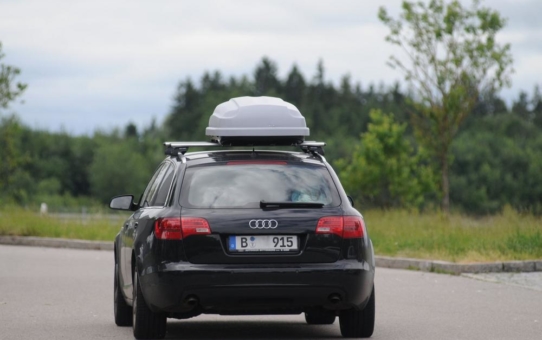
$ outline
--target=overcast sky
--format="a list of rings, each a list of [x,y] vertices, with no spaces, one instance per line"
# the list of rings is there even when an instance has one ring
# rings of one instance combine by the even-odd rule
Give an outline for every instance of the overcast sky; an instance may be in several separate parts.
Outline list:
[[[125,126],[130,121],[141,127],[148,124],[154,116],[160,123],[170,109],[177,84],[188,77],[198,80],[205,70],[220,70],[225,76],[251,74],[257,63],[266,55],[278,63],[280,76],[284,76],[295,62],[307,77],[313,77],[319,58],[324,61],[327,80],[335,82],[349,72],[354,82],[391,84],[402,76],[385,65],[388,55],[399,52],[383,40],[388,29],[376,19],[378,8],[383,5],[393,14],[398,13],[401,0],[348,1],[280,0],[238,1],[148,1],[0,0],[0,38],[5,56],[3,63],[19,67],[23,71],[19,79],[29,85],[23,97],[25,103],[12,105],[11,109],[29,126],[57,131],[62,129],[73,134],[91,133],[97,129],[108,129]],[[498,42],[511,42],[515,70],[512,87],[501,94],[510,102],[522,89],[531,93],[535,84],[542,84],[542,0],[486,0],[484,5],[490,5],[509,19],[508,25],[498,36]]]

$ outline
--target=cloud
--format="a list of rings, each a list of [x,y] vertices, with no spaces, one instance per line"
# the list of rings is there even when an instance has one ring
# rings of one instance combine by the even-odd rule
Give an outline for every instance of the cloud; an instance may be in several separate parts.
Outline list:
[[[281,76],[285,75],[295,62],[308,79],[314,75],[318,60],[323,59],[328,79],[337,83],[344,74],[349,73],[353,80],[365,84],[382,82],[389,84],[402,78],[400,74],[385,65],[388,56],[399,51],[383,41],[388,29],[377,20],[378,6],[385,5],[393,15],[399,11],[400,0],[376,1],[311,1],[307,0],[227,1],[104,1],[19,0],[0,2],[0,31],[6,57],[5,62],[22,68],[21,79],[30,85],[24,97],[26,104],[13,106],[26,123],[56,130],[62,125],[74,133],[90,133],[94,128],[124,125],[130,120],[146,124],[153,115],[161,119],[168,113],[177,83],[187,77],[199,80],[204,71],[219,69],[225,76],[251,74],[257,62],[265,55],[277,62]],[[516,71],[512,96],[521,88],[531,88],[537,80],[532,70],[540,56],[542,29],[538,21],[532,20],[541,10],[537,1],[523,1],[518,4],[505,0],[498,0],[490,3],[510,18],[509,25],[502,34],[502,41],[512,42]],[[523,20],[523,14],[532,19]]]

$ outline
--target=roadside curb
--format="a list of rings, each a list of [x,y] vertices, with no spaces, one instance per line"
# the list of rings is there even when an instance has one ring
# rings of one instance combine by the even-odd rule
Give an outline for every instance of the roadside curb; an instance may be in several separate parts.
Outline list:
[[[91,250],[113,250],[113,242],[78,240],[69,239],[51,238],[34,237],[12,236],[0,236],[0,244],[7,245],[35,246],[40,247],[65,248]]]
[[[464,273],[473,273],[518,272],[527,272],[542,271],[542,260],[518,261],[493,262],[489,263],[481,263],[461,264],[443,261],[425,260],[406,258],[399,258],[380,256],[375,256],[376,266],[381,267],[397,269],[407,269],[441,273],[453,274],[458,275]]]
[[[520,261],[512,261],[485,263],[481,263],[461,264],[443,261],[414,259],[410,258],[401,258],[382,256],[375,256],[375,262],[377,267],[400,269],[418,270],[428,272],[444,273],[458,275],[464,273],[517,272],[527,272],[542,271],[542,260]],[[7,245],[36,246],[41,247],[64,248],[92,250],[113,250],[113,242],[97,241],[76,240],[52,238],[15,236],[0,236],[0,244]]]

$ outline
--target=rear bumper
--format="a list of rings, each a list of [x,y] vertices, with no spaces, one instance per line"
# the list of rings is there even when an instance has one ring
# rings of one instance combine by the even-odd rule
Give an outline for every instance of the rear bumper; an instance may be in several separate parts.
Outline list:
[[[324,308],[337,310],[355,307],[363,309],[370,296],[374,278],[374,268],[370,263],[351,260],[344,260],[333,263],[325,264],[274,265],[197,265],[184,262],[163,264],[154,271],[149,266],[140,276],[142,290],[146,301],[150,308],[155,312],[186,313],[196,308],[205,313],[233,314],[256,313],[298,313],[311,308]],[[197,306],[187,304],[187,300],[196,297]],[[331,296],[340,298],[340,302],[332,301]]]

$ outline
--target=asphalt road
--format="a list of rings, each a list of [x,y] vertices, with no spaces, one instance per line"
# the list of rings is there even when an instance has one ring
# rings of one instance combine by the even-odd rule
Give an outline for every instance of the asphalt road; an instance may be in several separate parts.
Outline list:
[[[112,286],[113,264],[112,253],[108,251],[97,251],[9,246],[0,246],[0,339],[132,339],[131,328],[120,328],[115,326],[112,313]],[[377,268],[376,287],[377,318],[374,339],[542,339],[542,292],[510,285],[481,281],[463,277],[419,272]],[[306,326],[303,316],[270,316],[228,317],[205,315],[187,320],[169,320],[167,339],[323,339],[340,337],[338,322],[330,326]]]

